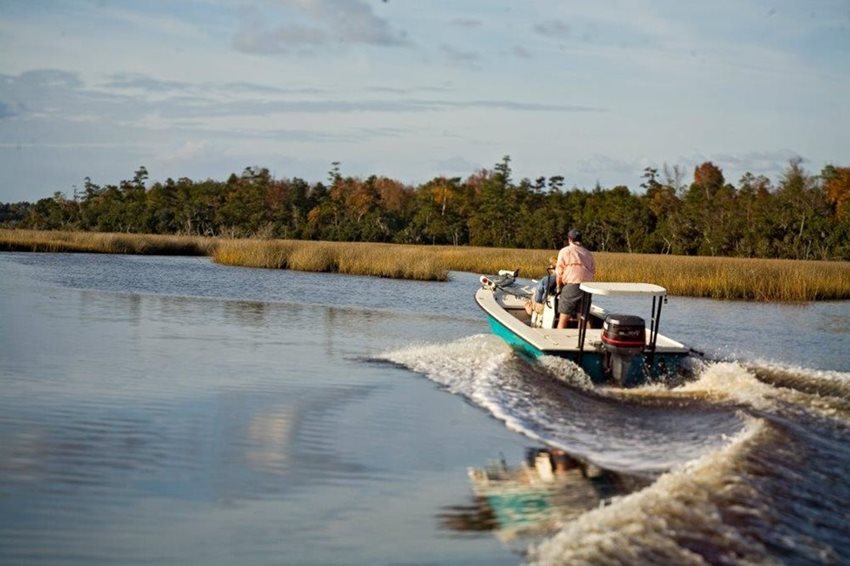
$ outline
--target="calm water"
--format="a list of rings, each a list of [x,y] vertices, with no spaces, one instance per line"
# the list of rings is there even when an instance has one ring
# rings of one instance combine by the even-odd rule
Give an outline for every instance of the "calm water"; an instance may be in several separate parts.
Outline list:
[[[679,389],[588,390],[578,369],[558,359],[530,365],[490,334],[471,296],[477,284],[473,274],[454,274],[450,283],[425,283],[218,266],[203,258],[4,253],[0,260],[0,563],[29,563],[487,564],[605,562],[737,562],[838,563],[850,561],[850,445],[850,303],[776,306],[672,298],[663,313],[662,331],[712,356],[696,380]],[[468,468],[520,473],[527,448],[557,447],[593,466],[561,475],[542,490],[511,482],[483,492],[469,479]]]

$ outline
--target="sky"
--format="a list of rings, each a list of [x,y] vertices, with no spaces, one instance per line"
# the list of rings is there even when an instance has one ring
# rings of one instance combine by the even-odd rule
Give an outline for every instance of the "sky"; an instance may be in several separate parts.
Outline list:
[[[88,175],[97,184],[117,183],[145,165],[152,181],[183,177],[223,179],[250,166],[267,167],[276,178],[300,177],[310,182],[325,181],[334,161],[345,176],[383,175],[414,185],[438,176],[465,177],[510,155],[514,178],[564,175],[566,187],[625,186],[638,192],[644,167],[682,166],[690,179],[697,164],[712,160],[733,184],[747,171],[778,180],[792,158],[802,158],[805,169],[816,174],[827,164],[850,166],[850,0],[607,0],[603,2],[540,0],[131,0],[0,1],[0,202],[35,201],[61,190],[70,196]]]

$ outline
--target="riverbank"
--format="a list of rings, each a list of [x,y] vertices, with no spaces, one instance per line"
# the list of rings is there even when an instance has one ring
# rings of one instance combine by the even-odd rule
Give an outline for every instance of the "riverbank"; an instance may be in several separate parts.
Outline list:
[[[0,251],[73,252],[161,255],[207,255],[220,264],[317,272],[332,272],[393,278],[442,281],[447,279],[449,270],[493,274],[500,269],[519,269],[522,276],[538,277],[544,274],[544,265],[555,250],[536,250],[317,241],[229,239],[187,236],[15,230],[0,229]],[[678,256],[597,252],[598,280],[651,282],[664,286],[673,295],[737,300],[795,302],[850,299],[850,262],[836,262]]]

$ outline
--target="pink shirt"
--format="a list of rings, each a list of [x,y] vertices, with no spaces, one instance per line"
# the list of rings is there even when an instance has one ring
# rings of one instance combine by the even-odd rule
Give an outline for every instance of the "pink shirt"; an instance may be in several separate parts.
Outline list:
[[[592,281],[595,274],[595,261],[590,251],[585,248],[580,244],[573,243],[559,250],[556,268],[556,274],[561,285],[573,284]]]

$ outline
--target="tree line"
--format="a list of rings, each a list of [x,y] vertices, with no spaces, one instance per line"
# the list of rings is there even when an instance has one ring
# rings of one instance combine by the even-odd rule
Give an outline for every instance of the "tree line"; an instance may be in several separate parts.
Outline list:
[[[192,235],[460,245],[553,249],[563,246],[565,233],[573,226],[584,230],[586,246],[598,251],[805,259],[850,259],[850,168],[828,165],[817,176],[804,170],[799,159],[793,159],[777,181],[747,173],[734,185],[726,181],[720,168],[708,161],[696,167],[689,184],[680,166],[644,169],[639,192],[624,186],[565,189],[564,176],[513,179],[508,155],[491,169],[482,169],[466,178],[440,176],[414,187],[374,174],[366,179],[342,175],[338,162],[333,163],[326,182],[309,183],[299,178],[275,179],[266,168],[250,167],[224,181],[181,178],[149,183],[146,167],[139,167],[132,178],[115,185],[96,185],[89,177],[70,197],[60,192],[36,202],[0,204],[0,225],[23,228]]]

